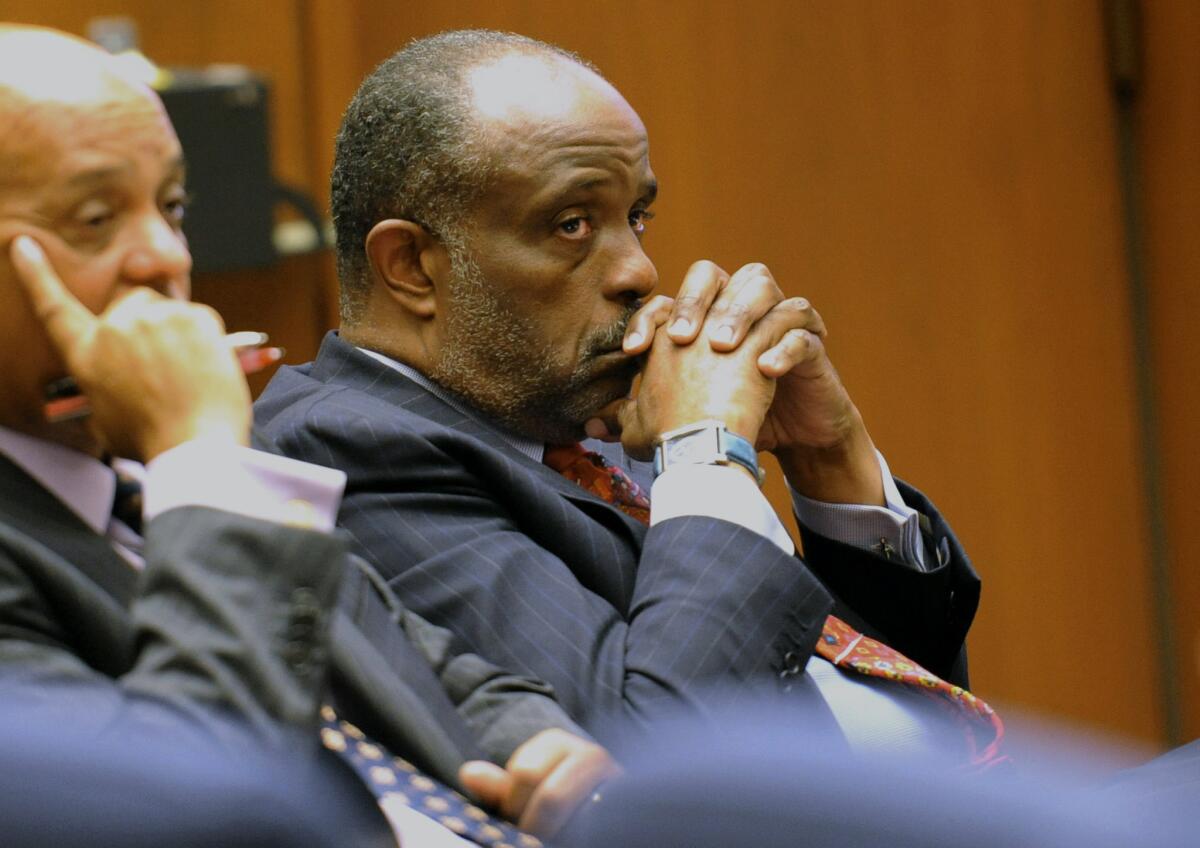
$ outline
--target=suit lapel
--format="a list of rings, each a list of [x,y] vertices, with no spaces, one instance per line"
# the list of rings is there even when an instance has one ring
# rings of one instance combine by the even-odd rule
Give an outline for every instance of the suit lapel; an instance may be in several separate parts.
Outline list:
[[[61,502],[6,457],[0,455],[0,517],[12,527],[48,548],[83,574],[122,608],[128,608],[136,593],[137,574],[130,564],[121,558],[104,538],[98,535]]]
[[[504,456],[515,467],[514,472],[533,476],[581,510],[628,537],[630,543],[640,547],[646,531],[645,526],[606,501],[518,451],[496,430],[465,414],[432,394],[402,374],[356,349],[331,332],[325,339],[312,367],[311,376],[321,382],[338,384],[366,392],[435,423],[480,440]]]
[[[549,467],[538,464],[540,477],[562,497],[573,504],[579,509],[603,522],[608,527],[617,529],[628,536],[628,541],[640,549],[646,533],[646,526],[603,499]]]
[[[98,535],[63,504],[7,458],[0,455],[0,521],[16,535],[37,545],[43,553],[30,555],[24,560],[31,577],[41,585],[48,603],[54,607],[66,638],[80,658],[103,673],[116,677],[128,671],[132,659],[133,633],[128,610],[135,596],[138,577],[134,569],[114,551],[106,539]]]

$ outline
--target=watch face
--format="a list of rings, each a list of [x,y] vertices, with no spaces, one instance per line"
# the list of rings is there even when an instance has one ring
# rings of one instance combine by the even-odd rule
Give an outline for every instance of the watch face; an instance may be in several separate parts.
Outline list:
[[[715,430],[706,430],[672,439],[665,443],[666,461],[665,465],[669,466],[673,464],[703,464],[712,463],[717,457],[719,453]]]

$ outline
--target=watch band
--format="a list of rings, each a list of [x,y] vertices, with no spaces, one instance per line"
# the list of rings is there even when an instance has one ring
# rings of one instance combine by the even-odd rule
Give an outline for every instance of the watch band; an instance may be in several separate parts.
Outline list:
[[[663,433],[655,442],[654,473],[656,477],[673,465],[693,464],[724,465],[735,463],[747,469],[761,487],[765,473],[758,465],[757,452],[748,440],[728,430],[723,421],[707,419]]]

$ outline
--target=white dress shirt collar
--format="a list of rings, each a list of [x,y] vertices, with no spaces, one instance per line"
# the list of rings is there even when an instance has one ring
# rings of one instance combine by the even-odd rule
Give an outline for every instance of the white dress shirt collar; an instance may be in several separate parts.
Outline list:
[[[0,451],[56,497],[88,526],[101,535],[105,535],[110,519],[116,483],[114,471],[96,458],[59,444],[0,427]]]

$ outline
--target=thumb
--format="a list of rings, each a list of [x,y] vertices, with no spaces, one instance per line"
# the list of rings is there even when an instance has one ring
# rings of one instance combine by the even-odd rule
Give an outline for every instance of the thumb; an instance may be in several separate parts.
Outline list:
[[[459,781],[466,790],[484,804],[498,810],[511,791],[513,782],[511,775],[503,768],[490,762],[477,760],[464,763],[458,771]]]
[[[627,455],[639,461],[647,461],[653,458],[654,453],[653,434],[648,433],[640,411],[638,398],[625,400],[617,410],[616,423],[616,431],[620,433],[622,445]]]

